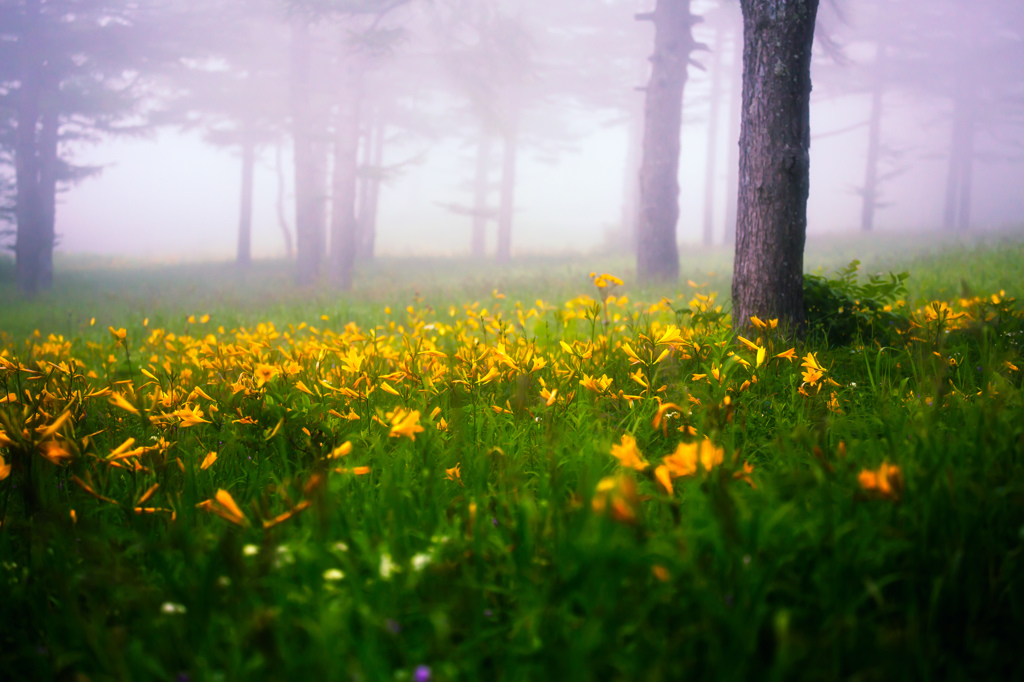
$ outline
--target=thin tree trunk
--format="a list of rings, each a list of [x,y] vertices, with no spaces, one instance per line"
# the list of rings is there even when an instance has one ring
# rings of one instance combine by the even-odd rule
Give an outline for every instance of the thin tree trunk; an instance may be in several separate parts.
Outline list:
[[[381,174],[383,166],[383,151],[386,128],[386,124],[378,113],[378,118],[374,126],[370,151],[369,161],[371,168],[371,174],[366,183],[367,191],[361,211],[362,241],[361,239],[362,259],[371,261],[375,256],[375,249],[381,180]]]
[[[949,230],[967,231],[970,226],[971,200],[973,177],[974,145],[977,90],[970,73],[965,72],[959,76],[954,102],[952,139],[951,144],[949,174],[947,181],[944,227]]]
[[[511,258],[511,245],[512,227],[515,205],[516,170],[518,150],[519,131],[518,126],[518,111],[511,111],[507,129],[504,132],[504,138],[500,201],[498,225],[496,260],[500,263],[508,263]]]
[[[293,240],[293,236],[286,217],[285,204],[285,184],[286,180],[285,176],[282,151],[280,142],[275,146],[275,168],[277,181],[276,209],[279,228],[281,229],[285,244],[286,260],[292,260],[294,253]]]
[[[737,28],[733,33],[733,58],[730,89],[729,136],[730,141],[727,164],[727,177],[724,244],[731,244],[735,242],[738,199],[739,171],[739,145],[742,101],[743,45],[742,28]]]
[[[358,161],[360,130],[360,111],[361,89],[357,81],[356,66],[352,64],[348,80],[351,85],[342,96],[335,128],[334,162],[332,184],[332,208],[330,262],[330,276],[334,285],[345,292],[352,288],[356,254],[358,227],[356,213]]]
[[[711,84],[707,138],[707,146],[705,170],[705,186],[703,228],[703,245],[708,246],[713,245],[714,231],[714,203],[716,183],[717,150],[722,71],[722,56],[724,44],[722,29],[718,28],[715,32],[714,57],[711,75]]]
[[[943,216],[943,229],[951,232],[956,226],[958,195],[961,182],[962,166],[962,159],[960,153],[960,138],[962,134],[960,118],[958,114],[959,103],[955,100],[952,127],[952,137],[950,149],[945,196],[945,204]]]
[[[59,85],[54,82],[48,82],[43,104],[39,141],[39,194],[40,236],[38,260],[38,285],[41,290],[52,289],[53,279],[53,255],[56,239],[56,204],[59,156],[59,118],[56,99],[59,93]]]
[[[678,177],[683,97],[690,54],[697,47],[691,35],[695,18],[690,12],[690,0],[658,0],[654,12],[636,15],[638,19],[653,21],[655,28],[655,47],[651,58],[652,72],[646,91],[643,157],[640,173],[640,189],[641,203],[637,255],[637,275],[641,282],[678,280],[679,260],[676,233],[679,211],[679,188]]]
[[[884,74],[887,49],[885,45],[880,43],[877,48],[869,127],[867,156],[863,194],[861,230],[866,232],[873,230],[875,214],[879,201],[878,186],[878,169],[880,158],[881,126],[883,112],[885,83]]]
[[[40,233],[42,217],[39,178],[39,159],[37,151],[37,128],[40,116],[40,68],[34,46],[34,41],[27,41],[21,56],[21,81],[17,95],[17,127],[15,133],[16,213],[16,282],[20,291],[33,296],[39,289],[39,266],[42,237]],[[38,15],[38,0],[29,3],[30,21]]]
[[[252,257],[252,232],[254,175],[255,157],[255,144],[252,139],[247,136],[242,141],[242,173],[240,207],[240,217],[236,261],[236,265],[240,268],[246,268],[251,265]]]
[[[967,110],[963,136],[963,152],[961,170],[961,180],[957,230],[962,232],[970,230],[971,225],[971,218],[975,136],[976,130],[976,121],[975,117],[976,105],[975,97],[976,91],[973,85],[969,85]]]
[[[376,122],[376,117],[373,112],[366,116],[365,128],[360,131],[359,148],[359,157],[357,177],[357,196],[356,217],[358,226],[356,240],[356,260],[361,261],[366,259],[365,253],[367,238],[367,227],[366,223],[373,175],[372,160]]]
[[[777,318],[792,332],[801,333],[804,323],[803,292],[803,254],[806,236],[806,209],[809,192],[809,157],[810,135],[809,110],[811,86],[810,69],[817,0],[741,0],[744,22],[743,119],[741,129],[738,220],[732,291],[733,325],[740,330],[749,326],[751,315],[764,319]]]
[[[293,125],[295,179],[296,251],[297,283],[305,285],[316,281],[320,275],[325,243],[325,166],[323,130],[313,109],[311,73],[311,38],[307,19],[297,15],[292,25],[291,66],[291,110]]]
[[[490,162],[491,138],[485,127],[481,132],[477,150],[476,173],[474,188],[474,205],[471,238],[471,255],[475,258],[484,258],[486,251],[486,231],[489,215],[490,175]]]

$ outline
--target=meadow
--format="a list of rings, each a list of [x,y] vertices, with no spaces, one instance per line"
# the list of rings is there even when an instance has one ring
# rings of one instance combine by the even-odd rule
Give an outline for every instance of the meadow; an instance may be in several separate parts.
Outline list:
[[[1024,679],[1018,641],[1024,625],[1024,310],[1024,238],[1011,234],[965,242],[933,240],[927,249],[891,237],[847,238],[808,245],[810,326],[804,340],[791,340],[770,320],[754,320],[750,334],[733,334],[728,302],[730,255],[726,250],[685,254],[680,286],[642,288],[629,281],[630,263],[614,256],[521,258],[503,270],[468,261],[383,259],[364,270],[352,295],[293,287],[286,263],[264,261],[244,275],[217,263],[151,266],[77,257],[59,263],[55,290],[29,302],[14,294],[9,261],[0,263],[0,668],[7,679],[88,680],[747,680]]]

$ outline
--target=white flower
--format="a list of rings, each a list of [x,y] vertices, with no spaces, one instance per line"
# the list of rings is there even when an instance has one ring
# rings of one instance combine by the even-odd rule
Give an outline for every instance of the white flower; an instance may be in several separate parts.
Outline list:
[[[259,552],[259,547],[254,544],[248,544],[243,547],[242,552],[244,556],[256,556]]]
[[[344,577],[344,573],[340,570],[336,568],[331,568],[324,571],[323,576],[324,580],[332,582],[340,580]]]
[[[381,578],[388,581],[391,577],[399,569],[393,561],[389,553],[383,553],[381,556],[380,566],[379,570]]]
[[[165,602],[161,608],[162,613],[167,614],[184,614],[186,610],[185,606],[181,604],[170,602]]]
[[[411,562],[412,568],[416,571],[421,571],[432,562],[432,557],[426,553],[418,553],[412,557]]]
[[[276,569],[277,568],[294,563],[295,560],[290,548],[286,545],[282,545],[276,548],[277,556],[274,563]]]
[[[333,548],[334,550],[340,552],[347,552],[349,548],[347,544],[342,541],[334,543]]]

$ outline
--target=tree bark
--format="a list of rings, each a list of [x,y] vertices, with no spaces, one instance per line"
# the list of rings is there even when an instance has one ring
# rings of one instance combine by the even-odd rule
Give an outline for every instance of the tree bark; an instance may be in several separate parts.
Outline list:
[[[500,263],[508,263],[511,258],[511,240],[515,203],[516,172],[518,149],[519,132],[517,111],[511,111],[504,132],[502,169],[497,239],[496,261]]]
[[[352,289],[356,252],[358,227],[356,215],[359,138],[360,99],[361,95],[353,64],[348,79],[351,87],[347,88],[339,107],[335,129],[334,162],[332,182],[332,205],[330,263],[330,275],[332,283],[341,290],[346,291]]]
[[[863,196],[861,230],[867,232],[873,230],[875,213],[879,203],[878,180],[878,169],[880,158],[881,128],[884,100],[885,81],[884,74],[887,49],[884,44],[879,44],[877,48],[869,125],[867,157],[864,185],[862,191]]]
[[[253,201],[255,154],[255,144],[252,139],[247,136],[243,138],[242,147],[242,174],[240,204],[240,215],[236,261],[236,265],[240,268],[247,268],[251,265],[252,257],[252,235]]]
[[[474,188],[474,204],[471,237],[471,255],[478,260],[486,255],[486,231],[489,214],[488,204],[490,192],[490,160],[491,140],[487,129],[482,129],[480,135],[477,152],[475,181]]]
[[[59,116],[57,99],[60,85],[47,79],[42,105],[42,111],[39,135],[39,200],[40,232],[37,277],[39,290],[47,290],[53,287],[53,254],[56,242],[56,202],[59,160]]]
[[[729,139],[730,143],[727,164],[727,177],[724,243],[732,245],[735,241],[738,199],[739,171],[739,146],[742,98],[742,77],[743,45],[742,28],[737,28],[733,34],[733,58],[730,91],[730,124]]]
[[[742,0],[744,29],[743,115],[740,148],[740,178],[736,249],[732,287],[733,323],[738,330],[749,326],[751,317],[776,318],[791,332],[801,333],[804,325],[803,290],[803,256],[806,234],[806,209],[809,192],[809,154],[810,138],[809,107],[811,88],[810,65],[818,0]]]
[[[292,24],[290,103],[293,127],[295,184],[296,279],[301,286],[316,282],[320,275],[325,244],[325,181],[326,173],[324,131],[313,108],[311,73],[311,38],[307,19],[297,15]]]
[[[39,268],[43,246],[42,223],[43,219],[39,161],[37,145],[37,130],[40,118],[41,83],[43,66],[39,57],[37,42],[32,36],[38,35],[39,0],[30,0],[26,6],[27,37],[18,48],[20,82],[17,94],[17,103],[15,139],[16,221],[15,265],[16,281],[19,290],[31,296],[37,293],[40,287]]]
[[[365,139],[364,167],[360,197],[359,216],[359,240],[357,258],[363,261],[372,260],[375,256],[376,233],[382,168],[383,164],[383,149],[386,127],[379,107]]]
[[[943,226],[947,230],[969,230],[970,219],[974,148],[976,95],[976,87],[967,72],[959,75],[953,103],[953,118]]]
[[[678,280],[679,260],[676,233],[679,211],[679,185],[678,178],[683,97],[690,54],[696,47],[692,34],[692,27],[697,18],[690,14],[690,0],[658,0],[653,13],[636,15],[638,19],[653,21],[655,28],[655,47],[651,58],[652,66],[651,76],[646,91],[643,154],[640,173],[640,214],[637,250],[637,275],[641,282]]]
[[[711,74],[711,84],[709,108],[709,117],[707,133],[707,146],[705,170],[705,186],[703,228],[703,245],[708,246],[713,245],[714,235],[714,202],[716,183],[717,150],[722,71],[723,33],[719,27],[715,32],[714,56]]]
[[[285,176],[281,144],[279,143],[275,148],[275,168],[277,179],[276,209],[279,228],[281,229],[285,244],[286,260],[292,260],[294,253],[293,236],[286,217],[285,204]]]

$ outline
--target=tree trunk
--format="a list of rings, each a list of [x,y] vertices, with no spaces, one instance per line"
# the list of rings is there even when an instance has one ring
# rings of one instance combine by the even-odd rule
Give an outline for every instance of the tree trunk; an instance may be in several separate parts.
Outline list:
[[[963,158],[961,168],[961,180],[957,230],[961,232],[968,231],[971,226],[971,215],[974,157],[974,148],[976,127],[974,104],[973,98],[968,105],[968,118],[965,126]]]
[[[498,224],[496,260],[500,263],[508,263],[511,258],[511,241],[516,181],[516,171],[519,135],[518,122],[518,112],[513,110],[510,114],[507,128],[504,132],[502,169],[500,202]]]
[[[255,163],[255,143],[247,135],[242,141],[242,173],[240,205],[240,217],[236,261],[236,265],[240,268],[247,268],[251,265],[252,257],[252,250],[251,245],[252,237],[253,201],[254,169]]]
[[[696,47],[692,34],[692,27],[697,18],[690,14],[690,0],[658,0],[654,12],[636,15],[638,19],[654,21],[655,39],[651,76],[646,91],[643,155],[640,173],[640,192],[641,202],[637,252],[637,275],[641,282],[678,280],[679,260],[676,233],[679,211],[679,186],[678,177],[683,96],[690,54]]]
[[[285,206],[285,175],[281,145],[280,143],[275,146],[275,168],[277,179],[277,185],[276,208],[278,223],[283,235],[287,260],[291,260],[294,254],[293,237],[286,217]]]
[[[324,131],[313,108],[311,73],[311,51],[309,26],[305,18],[298,16],[293,19],[292,28],[290,101],[293,127],[295,179],[295,220],[297,281],[301,286],[310,284],[319,279],[325,244],[325,178]]]
[[[487,130],[482,128],[477,151],[476,175],[474,189],[474,203],[471,238],[471,255],[478,260],[486,255],[486,230],[489,216],[490,172],[490,160],[491,140]]]
[[[19,46],[19,85],[16,102],[16,126],[14,144],[16,192],[16,218],[15,269],[17,287],[25,294],[34,295],[40,288],[39,268],[43,237],[41,233],[43,220],[37,135],[40,113],[42,67],[37,51],[37,41],[27,37]],[[26,6],[27,36],[38,34],[39,0],[30,0]]]
[[[59,83],[47,82],[46,93],[43,99],[39,143],[39,196],[40,234],[37,277],[39,290],[47,290],[53,287],[53,255],[56,239],[55,225],[56,221],[56,203],[59,157],[59,119],[57,99],[59,92]]]
[[[360,132],[359,127],[361,93],[355,73],[357,67],[352,65],[349,80],[351,87],[347,88],[339,107],[335,130],[334,161],[332,184],[332,211],[330,257],[330,276],[333,284],[344,292],[352,289],[358,230],[356,211],[359,142]]]
[[[976,88],[969,73],[959,75],[953,103],[953,118],[943,226],[947,230],[964,230],[969,229],[972,186],[975,126]]]
[[[884,44],[879,44],[877,49],[869,126],[867,157],[863,195],[861,229],[866,232],[873,230],[875,213],[879,203],[878,182],[878,167],[880,159],[881,126],[884,100],[884,91],[885,85],[884,74],[887,49]]]
[[[378,108],[366,137],[359,212],[359,240],[357,258],[363,261],[372,260],[375,256],[376,231],[382,168],[383,164],[383,148],[386,126],[380,108]]]
[[[804,325],[803,290],[803,256],[806,234],[806,209],[809,192],[809,155],[810,137],[809,108],[811,88],[810,65],[818,0],[741,0],[744,24],[743,118],[741,128],[738,216],[732,292],[734,328],[748,328],[751,316],[779,319],[790,332],[801,333]]]
[[[718,130],[722,74],[723,32],[720,28],[715,30],[714,57],[711,73],[711,84],[705,172],[705,188],[703,226],[703,245],[708,246],[713,245],[714,231],[714,202],[716,181]]]
[[[37,294],[39,287],[39,267],[42,237],[40,233],[41,221],[40,209],[38,157],[36,153],[36,130],[38,118],[38,101],[32,91],[33,85],[29,80],[21,83],[20,104],[18,109],[15,154],[16,178],[16,280],[19,290],[29,295]]]
[[[730,91],[730,122],[729,139],[730,143],[727,164],[727,178],[724,244],[733,244],[735,240],[738,200],[739,169],[739,146],[742,98],[742,84],[743,38],[741,29],[737,28],[733,34],[733,58]]]

